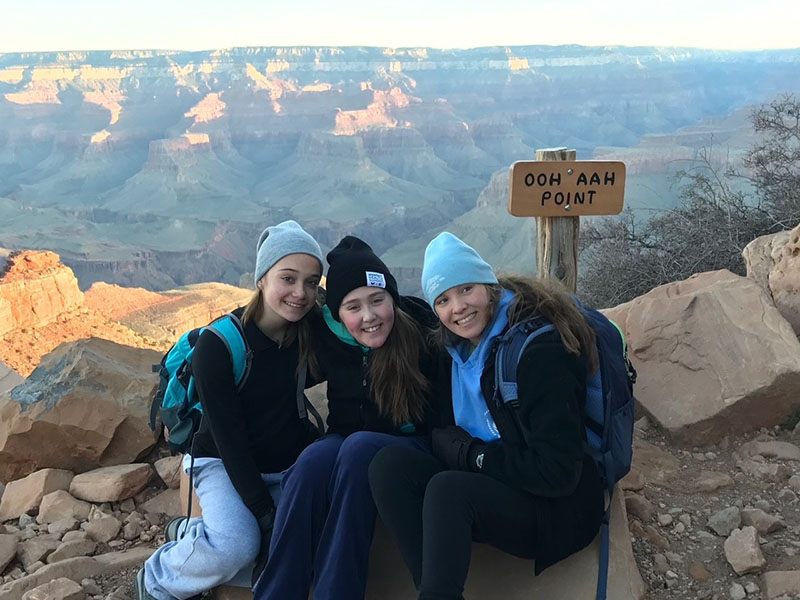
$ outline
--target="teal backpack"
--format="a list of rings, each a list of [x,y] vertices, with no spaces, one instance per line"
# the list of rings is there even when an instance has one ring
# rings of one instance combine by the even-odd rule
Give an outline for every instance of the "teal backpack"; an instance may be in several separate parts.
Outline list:
[[[229,352],[233,363],[234,379],[239,390],[245,385],[252,359],[252,352],[247,344],[240,319],[232,314],[226,314],[204,327],[193,329],[183,334],[164,356],[159,364],[153,366],[154,372],[158,372],[160,377],[159,385],[151,403],[150,418],[150,428],[156,432],[159,415],[161,421],[166,428],[168,445],[174,452],[183,453],[189,451],[194,434],[199,428],[203,410],[195,386],[194,376],[192,370],[192,359],[195,346],[200,335],[205,330],[210,330],[222,340]]]
[[[193,329],[184,333],[163,357],[159,365],[153,365],[153,371],[160,374],[159,385],[151,403],[150,416],[150,429],[157,431],[159,418],[167,430],[167,443],[174,453],[184,453],[190,450],[194,435],[200,427],[203,411],[196,389],[194,375],[192,371],[192,358],[196,343],[203,331],[210,330],[222,340],[231,356],[234,378],[238,390],[242,389],[246,382],[251,366],[253,353],[247,342],[241,321],[236,315],[230,313],[220,317],[204,327]],[[324,424],[319,414],[304,395],[306,366],[302,365],[298,370],[297,401],[299,418],[307,420],[309,411],[313,414],[319,433],[324,433]]]

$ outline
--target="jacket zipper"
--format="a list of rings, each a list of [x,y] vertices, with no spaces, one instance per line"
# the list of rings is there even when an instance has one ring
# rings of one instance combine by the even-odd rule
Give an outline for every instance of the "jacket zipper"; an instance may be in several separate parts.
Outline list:
[[[364,354],[362,358],[362,387],[367,388],[367,369],[368,363],[366,354]]]
[[[365,423],[365,402],[368,401],[367,376],[368,361],[367,354],[363,354],[362,359],[362,388],[363,392],[359,408],[359,418],[362,428]]]

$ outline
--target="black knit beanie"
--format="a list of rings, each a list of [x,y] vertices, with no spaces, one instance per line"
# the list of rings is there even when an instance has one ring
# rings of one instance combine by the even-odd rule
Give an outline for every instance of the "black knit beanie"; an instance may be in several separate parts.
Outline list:
[[[326,256],[329,267],[326,279],[326,303],[334,319],[339,320],[339,311],[342,300],[351,291],[363,286],[383,288],[393,297],[395,303],[399,303],[399,297],[396,280],[387,267],[373,251],[370,246],[355,236],[346,236]]]

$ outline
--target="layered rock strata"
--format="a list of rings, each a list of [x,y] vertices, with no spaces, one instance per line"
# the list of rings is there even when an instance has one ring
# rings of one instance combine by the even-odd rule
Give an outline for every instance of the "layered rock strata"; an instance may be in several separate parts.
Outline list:
[[[84,296],[72,271],[61,263],[58,255],[52,252],[24,251],[11,254],[5,266],[5,271],[0,278],[0,336],[16,330],[46,325],[57,321],[59,317],[83,306]]]

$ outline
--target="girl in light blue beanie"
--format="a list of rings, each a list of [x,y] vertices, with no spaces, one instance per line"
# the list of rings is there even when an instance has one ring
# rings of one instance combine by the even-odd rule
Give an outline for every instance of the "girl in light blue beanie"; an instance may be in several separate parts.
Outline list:
[[[452,287],[465,283],[497,284],[498,280],[489,264],[485,262],[475,250],[453,234],[444,231],[429,243],[425,251],[422,275],[422,286],[426,300],[433,308],[435,299],[443,292]]]
[[[422,291],[440,320],[440,338],[451,358],[450,395],[442,398],[443,427],[432,430],[432,455],[401,448],[381,449],[370,466],[370,484],[381,517],[396,539],[419,591],[419,600],[463,598],[473,538],[523,558],[535,559],[537,572],[588,545],[598,532],[604,512],[603,486],[593,460],[584,450],[585,432],[583,414],[589,373],[596,371],[597,358],[593,332],[568,294],[536,280],[519,277],[496,277],[490,265],[471,247],[447,231],[434,238],[426,248],[422,276]],[[535,317],[551,323],[554,327],[531,340],[522,352],[516,375],[517,397],[512,405],[497,400],[493,389],[496,341],[510,326]]]

